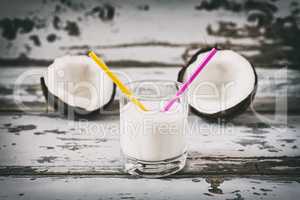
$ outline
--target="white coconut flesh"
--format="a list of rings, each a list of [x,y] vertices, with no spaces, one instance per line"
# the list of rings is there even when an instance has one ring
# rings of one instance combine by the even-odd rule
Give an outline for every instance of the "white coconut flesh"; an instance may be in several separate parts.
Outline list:
[[[102,107],[108,103],[112,97],[113,93],[113,83],[109,78],[97,65],[92,59],[86,56],[63,56],[65,57],[58,58],[49,66],[47,71],[44,76],[45,82],[49,92],[56,96],[62,101],[68,105],[81,108],[88,111],[93,111],[98,109]]]
[[[255,73],[250,63],[242,56],[230,50],[219,50],[201,72],[191,85],[188,91],[188,100],[190,105],[201,113],[212,114],[232,108],[236,106],[245,99],[255,90]],[[188,67],[186,72],[183,77],[184,81],[194,72],[202,60],[207,56],[208,52],[197,55],[197,59]]]

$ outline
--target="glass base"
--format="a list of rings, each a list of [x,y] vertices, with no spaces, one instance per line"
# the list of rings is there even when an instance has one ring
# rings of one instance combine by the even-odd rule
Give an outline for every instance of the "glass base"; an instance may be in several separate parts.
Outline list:
[[[173,158],[160,161],[145,161],[134,159],[136,158],[129,157],[123,154],[125,169],[126,172],[132,175],[139,176],[147,178],[156,178],[165,177],[173,174],[181,170],[185,165],[187,156],[187,152],[185,151],[184,153],[179,156]]]

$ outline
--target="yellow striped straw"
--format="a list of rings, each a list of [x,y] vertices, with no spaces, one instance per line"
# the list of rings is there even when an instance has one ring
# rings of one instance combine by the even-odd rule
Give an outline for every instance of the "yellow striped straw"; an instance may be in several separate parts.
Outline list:
[[[101,58],[96,55],[93,51],[89,51],[88,55],[94,60],[97,64],[112,80],[118,87],[133,103],[139,107],[144,111],[148,111],[148,110],[139,100],[134,97],[132,92],[121,82],[118,78],[108,67]]]

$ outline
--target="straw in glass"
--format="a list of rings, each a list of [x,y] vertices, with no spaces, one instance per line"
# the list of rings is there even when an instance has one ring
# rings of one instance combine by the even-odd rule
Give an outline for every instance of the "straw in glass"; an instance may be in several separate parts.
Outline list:
[[[148,111],[148,109],[137,99],[133,96],[133,94],[121,81],[108,67],[101,58],[96,55],[93,51],[89,51],[88,55],[94,60],[97,64],[111,79],[124,94],[136,105],[141,109],[144,111]]]
[[[217,49],[215,48],[213,48],[206,57],[199,65],[195,71],[189,78],[180,88],[176,94],[172,99],[167,102],[163,109],[164,112],[168,111],[177,100],[180,96],[182,94],[187,90],[190,85],[199,74],[202,70],[216,53],[217,51]]]

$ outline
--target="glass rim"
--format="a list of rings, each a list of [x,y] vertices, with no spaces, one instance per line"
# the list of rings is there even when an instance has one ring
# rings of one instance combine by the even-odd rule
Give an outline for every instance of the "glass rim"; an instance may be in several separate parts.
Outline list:
[[[125,84],[131,91],[131,86],[138,83],[144,83],[151,82],[155,84],[160,83],[170,83],[174,84],[179,88],[183,83],[176,81],[172,80],[156,79],[145,79],[141,80],[138,80],[127,82]],[[160,101],[171,100],[169,99],[175,96],[176,93],[174,93],[174,95],[170,95],[163,97],[152,97],[140,95],[137,95],[133,93],[133,97],[134,97],[140,100],[147,100],[156,101]],[[121,93],[121,96],[124,98],[128,98],[125,94]],[[184,96],[184,94],[182,94],[180,98]],[[177,89],[176,92],[178,91]]]

